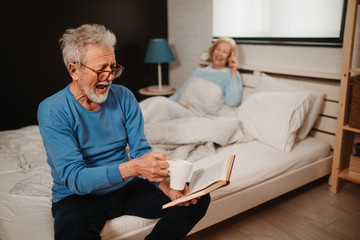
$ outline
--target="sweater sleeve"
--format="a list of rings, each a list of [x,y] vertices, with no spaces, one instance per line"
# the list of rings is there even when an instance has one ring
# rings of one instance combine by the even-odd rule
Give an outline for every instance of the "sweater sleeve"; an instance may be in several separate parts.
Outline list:
[[[137,158],[143,155],[152,151],[152,149],[147,140],[144,133],[144,121],[142,116],[141,109],[138,103],[132,93],[128,91],[129,96],[126,98],[126,103],[124,106],[126,110],[126,127],[128,135],[129,146],[130,150],[130,158]],[[158,188],[160,182],[152,182],[148,181],[153,185]]]
[[[128,141],[130,152],[130,158],[137,158],[143,155],[152,151],[152,149],[149,144],[145,136],[144,131],[144,122],[141,109],[134,95],[130,91],[126,91],[125,95],[129,95],[123,98],[124,103],[123,105],[126,118],[125,122],[125,126],[127,133]]]
[[[240,104],[242,97],[242,81],[239,73],[237,71],[236,73],[236,78],[231,78],[231,76],[229,73],[228,78],[228,83],[225,90],[225,94],[224,99],[226,104],[232,107],[234,107]]]

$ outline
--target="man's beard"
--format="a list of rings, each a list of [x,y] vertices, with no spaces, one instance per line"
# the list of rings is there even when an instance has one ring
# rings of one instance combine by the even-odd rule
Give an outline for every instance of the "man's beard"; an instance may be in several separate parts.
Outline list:
[[[93,102],[100,104],[106,101],[106,100],[108,96],[109,91],[111,84],[110,82],[108,86],[108,87],[105,93],[97,95],[95,92],[95,86],[94,88],[90,88],[85,85],[82,79],[81,78],[80,83],[83,88],[88,99]]]

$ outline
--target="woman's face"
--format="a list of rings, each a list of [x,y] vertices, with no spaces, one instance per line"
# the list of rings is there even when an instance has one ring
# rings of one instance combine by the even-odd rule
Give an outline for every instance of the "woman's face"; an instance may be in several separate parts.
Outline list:
[[[230,56],[231,50],[231,45],[228,43],[226,42],[222,42],[218,44],[213,51],[212,58],[212,67],[215,69],[217,69],[225,67]]]

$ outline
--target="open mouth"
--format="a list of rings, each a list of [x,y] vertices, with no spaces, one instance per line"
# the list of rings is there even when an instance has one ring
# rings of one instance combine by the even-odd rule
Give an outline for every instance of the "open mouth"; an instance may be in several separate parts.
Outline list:
[[[109,88],[110,85],[105,83],[100,83],[96,85],[96,89],[101,93],[105,93]]]
[[[215,60],[220,62],[221,60],[222,62],[223,58],[219,56],[215,56]]]

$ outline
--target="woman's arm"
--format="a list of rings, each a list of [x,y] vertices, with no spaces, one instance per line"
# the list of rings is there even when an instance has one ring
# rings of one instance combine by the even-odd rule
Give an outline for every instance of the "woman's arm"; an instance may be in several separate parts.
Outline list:
[[[241,101],[242,97],[242,81],[239,73],[236,70],[235,75],[237,77],[233,78],[231,77],[232,75],[232,71],[229,75],[228,83],[226,88],[225,90],[225,94],[224,99],[226,104],[232,107],[239,105]]]
[[[226,104],[232,107],[239,105],[241,101],[242,95],[242,81],[239,73],[237,70],[239,65],[237,56],[236,56],[234,52],[232,52],[231,55],[228,60],[228,66],[230,70],[230,80],[229,78],[228,84],[225,91],[225,95],[224,99]]]

